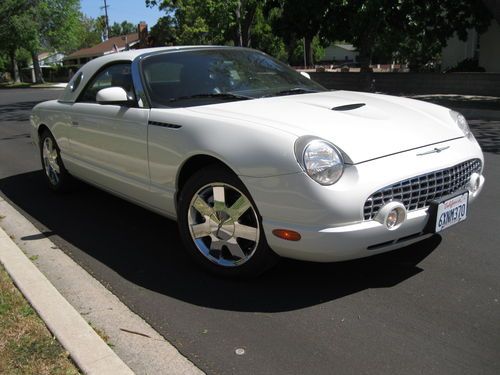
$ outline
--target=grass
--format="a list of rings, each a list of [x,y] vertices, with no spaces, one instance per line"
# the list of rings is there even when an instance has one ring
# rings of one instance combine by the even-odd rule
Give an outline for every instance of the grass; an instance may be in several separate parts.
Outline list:
[[[114,345],[110,342],[110,338],[109,337],[104,330],[98,328],[93,325],[91,321],[86,322],[90,325],[90,326],[98,335],[110,348],[114,347]]]
[[[51,334],[43,322],[17,289],[3,267],[0,264],[0,374],[19,375],[29,374],[46,375],[71,375],[80,373],[69,357],[69,355]]]
[[[18,82],[20,83],[8,82],[6,83],[0,83],[0,88],[19,88],[30,87],[31,85],[30,83]]]

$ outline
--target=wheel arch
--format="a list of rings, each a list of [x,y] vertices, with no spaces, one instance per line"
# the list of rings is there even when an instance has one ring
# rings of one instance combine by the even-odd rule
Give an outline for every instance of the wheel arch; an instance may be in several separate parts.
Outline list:
[[[37,141],[38,145],[40,145],[41,135],[42,137],[43,132],[47,131],[47,132],[51,133],[51,131],[49,127],[45,124],[44,123],[40,123],[36,129]]]
[[[39,124],[39,125],[37,129],[37,132],[39,136],[40,137],[43,132],[46,131],[50,132],[50,130],[48,126],[43,123]]]
[[[176,195],[175,199],[176,203],[177,203],[180,192],[183,188],[188,179],[195,173],[201,169],[210,165],[217,165],[237,176],[237,173],[226,163],[220,159],[216,157],[206,154],[198,154],[191,156],[185,160],[179,169],[176,180]]]

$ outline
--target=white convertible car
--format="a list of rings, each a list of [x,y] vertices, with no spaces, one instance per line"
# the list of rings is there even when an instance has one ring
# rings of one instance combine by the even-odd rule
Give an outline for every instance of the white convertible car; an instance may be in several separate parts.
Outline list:
[[[33,141],[39,149],[48,184],[55,191],[67,190],[73,176],[177,221],[184,246],[193,259],[210,271],[227,276],[250,276],[259,274],[274,264],[279,256],[319,262],[339,261],[369,256],[404,246],[464,220],[471,205],[483,187],[483,155],[463,116],[446,108],[406,98],[347,91],[330,91],[265,54],[251,49],[203,46],[144,49],[112,54],[90,61],[77,72],[58,100],[41,103],[34,108],[31,118]]]

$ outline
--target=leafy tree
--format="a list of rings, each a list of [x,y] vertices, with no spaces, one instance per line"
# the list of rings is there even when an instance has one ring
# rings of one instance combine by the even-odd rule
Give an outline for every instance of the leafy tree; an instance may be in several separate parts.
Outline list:
[[[79,26],[79,0],[3,0],[0,4],[0,49],[8,51],[13,69],[13,76],[18,80],[17,63],[15,59],[17,49],[24,48],[30,52],[32,59],[37,82],[43,82],[38,56],[41,49],[53,48],[63,52],[77,48],[79,41],[78,32]]]
[[[151,29],[149,34],[152,39],[154,46],[158,46],[175,45],[177,38],[177,31],[174,18],[168,14],[160,18],[157,22]]]
[[[273,30],[272,25],[275,20],[280,17],[280,10],[276,8],[273,9],[269,12],[264,12],[264,7],[258,7],[256,12],[254,24],[252,30],[251,47],[256,48],[285,62],[288,58],[286,46],[282,38],[274,33]]]
[[[226,44],[230,42],[237,46],[251,46],[252,30],[255,23],[255,16],[265,0],[145,0],[147,6],[152,7],[157,6],[173,19],[173,25],[176,30],[176,43],[181,44]]]
[[[479,31],[484,31],[489,24],[491,17],[481,0],[430,0],[426,1],[412,0],[358,0],[342,1],[332,1],[325,14],[326,24],[331,26],[324,29],[324,33],[332,40],[350,40],[358,49],[360,54],[359,58],[363,71],[368,69],[375,46],[398,53],[400,59],[409,60],[411,67],[422,66],[437,55],[446,44],[447,40],[456,32],[463,41],[467,37],[467,29],[474,28]]]
[[[27,12],[29,5],[28,1],[16,0],[3,0],[0,4],[0,50],[7,54],[12,72],[12,76],[15,82],[20,82],[19,70],[17,57],[19,48],[33,46],[33,40],[37,37],[36,30],[32,24],[30,15]]]
[[[280,9],[281,16],[274,22],[273,26],[276,32],[283,37],[289,48],[289,60],[291,63],[294,59],[294,52],[299,43],[299,40],[304,40],[306,55],[306,65],[311,67],[314,63],[314,52],[313,41],[315,37],[323,35],[323,30],[327,25],[325,17],[329,9],[333,7],[336,1],[320,0],[310,0],[306,2],[302,0],[271,0],[266,5],[267,12],[271,9],[276,8]]]
[[[137,29],[135,25],[127,21],[124,21],[121,23],[114,22],[113,24],[110,28],[110,32],[109,37],[119,36],[129,34],[136,32],[137,32]]]
[[[88,17],[81,12],[79,18],[80,18],[77,32],[78,38],[78,44],[75,49],[87,48],[95,45],[101,42],[102,34],[102,28],[101,28],[98,20]]]

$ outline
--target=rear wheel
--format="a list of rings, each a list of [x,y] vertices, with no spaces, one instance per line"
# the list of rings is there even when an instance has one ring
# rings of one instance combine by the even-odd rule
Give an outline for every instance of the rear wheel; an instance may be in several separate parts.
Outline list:
[[[66,191],[70,188],[71,177],[63,165],[60,154],[60,150],[52,134],[47,130],[42,132],[40,139],[40,152],[42,165],[49,187],[53,190],[59,192]]]
[[[254,202],[240,180],[232,173],[217,166],[211,166],[194,174],[186,183],[180,194],[179,203],[178,221],[182,239],[185,246],[192,258],[205,269],[218,275],[233,277],[253,277],[259,275],[276,263],[278,256],[268,247],[261,224],[261,220]]]

